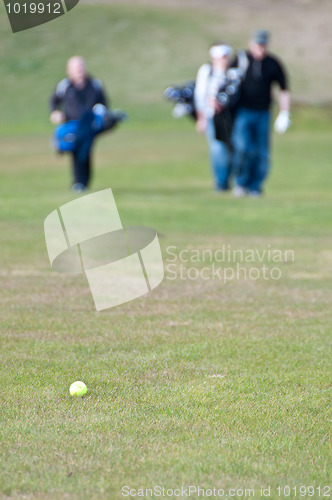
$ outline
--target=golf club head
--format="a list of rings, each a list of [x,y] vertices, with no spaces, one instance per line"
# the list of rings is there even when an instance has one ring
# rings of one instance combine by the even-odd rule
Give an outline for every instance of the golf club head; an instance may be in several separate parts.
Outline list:
[[[107,114],[103,117],[104,122],[103,131],[111,130],[121,122],[126,121],[124,120],[128,119],[128,114],[121,110],[117,109],[115,110],[108,110]]]
[[[183,103],[177,103],[174,107],[172,111],[172,116],[175,118],[180,118],[184,116],[191,115],[193,111],[193,107],[191,105]]]
[[[180,87],[168,87],[164,92],[164,97],[169,100],[173,102],[179,102],[181,98],[181,91]]]
[[[113,115],[117,123],[122,122],[128,119],[129,117],[127,113],[119,109],[117,109],[113,111]]]
[[[180,118],[184,116],[189,116],[195,121],[197,117],[195,109],[194,97],[195,81],[193,80],[187,82],[181,86],[173,86],[169,87],[165,90],[163,94],[165,98],[175,103],[175,105],[172,111],[172,116],[175,118]]]

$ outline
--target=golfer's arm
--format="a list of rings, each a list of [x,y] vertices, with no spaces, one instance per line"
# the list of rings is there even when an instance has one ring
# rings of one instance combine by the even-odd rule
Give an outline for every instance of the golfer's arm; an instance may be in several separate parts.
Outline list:
[[[197,114],[199,119],[205,116],[205,99],[206,91],[208,80],[209,68],[207,65],[203,65],[199,70],[197,74],[194,95],[194,100]]]
[[[50,100],[50,112],[52,113],[53,111],[61,109],[61,98],[60,100],[56,93],[57,92],[54,92],[51,97]]]
[[[65,117],[64,113],[61,108],[62,108],[62,101],[63,100],[58,97],[56,92],[51,96],[50,101],[50,121],[55,125],[57,125],[65,121]]]
[[[290,111],[290,107],[291,101],[290,92],[287,90],[281,90],[279,96],[279,107],[280,111]]]
[[[104,105],[106,108],[110,108],[111,107],[111,103],[109,98],[106,93],[104,89],[101,89],[100,94],[100,100],[98,101],[99,103]]]

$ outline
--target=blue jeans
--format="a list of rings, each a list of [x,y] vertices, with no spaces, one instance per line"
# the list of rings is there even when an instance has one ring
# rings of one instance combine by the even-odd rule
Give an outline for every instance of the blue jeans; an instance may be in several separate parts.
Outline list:
[[[244,108],[239,108],[236,115],[232,137],[232,142],[234,150],[233,157],[233,166],[236,185],[249,190],[249,192],[261,192],[263,183],[267,176],[270,168],[269,156],[270,144],[269,146],[270,112],[266,110],[261,111],[251,110]]]
[[[207,126],[206,135],[209,146],[210,158],[211,165],[214,178],[215,182],[215,186],[217,190],[225,190],[229,189],[229,181],[231,166],[231,155],[229,149],[225,143],[220,141],[215,138],[215,129],[213,119],[208,119]]]

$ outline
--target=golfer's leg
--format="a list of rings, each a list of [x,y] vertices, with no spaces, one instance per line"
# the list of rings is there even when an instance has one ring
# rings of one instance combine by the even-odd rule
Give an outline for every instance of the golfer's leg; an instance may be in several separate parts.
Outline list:
[[[256,160],[252,177],[250,181],[249,190],[252,193],[262,193],[263,184],[268,175],[270,167],[270,113],[267,111],[260,111],[258,114],[256,124],[256,153]]]
[[[91,155],[89,154],[85,159],[83,163],[82,164],[81,172],[82,176],[81,175],[82,181],[82,182],[86,187],[88,186],[91,179]]]
[[[82,183],[81,176],[81,171],[79,157],[77,151],[75,150],[72,154],[72,167],[73,181],[73,185],[77,184],[78,183]]]
[[[92,143],[93,139],[91,136],[87,136],[86,140],[81,142],[77,144],[76,148],[77,168],[77,173],[78,171],[77,177],[79,180],[75,181],[83,184],[86,188],[90,180],[91,172],[91,161]]]
[[[209,146],[210,160],[212,170],[214,178],[215,188],[218,190],[229,190],[230,165],[230,156],[229,151],[225,143],[220,141],[215,138],[215,131],[214,124],[212,119],[209,119],[207,126],[207,138]]]
[[[235,185],[242,188],[247,188],[250,171],[250,154],[251,148],[250,125],[250,112],[244,109],[239,109],[236,116],[232,134],[233,154],[232,167],[235,178]]]
[[[91,166],[90,161],[91,151],[93,144],[95,136],[95,132],[92,127],[93,119],[93,112],[86,112],[83,116],[80,121],[77,137],[75,153],[76,163],[77,164],[76,171],[77,171],[76,178],[76,182],[83,185],[86,188],[90,180],[91,172]]]

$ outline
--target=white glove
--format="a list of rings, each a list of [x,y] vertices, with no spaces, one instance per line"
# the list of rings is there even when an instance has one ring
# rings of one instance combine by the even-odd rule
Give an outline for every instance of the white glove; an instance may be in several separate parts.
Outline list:
[[[289,112],[284,110],[285,111],[280,111],[275,121],[274,127],[275,131],[279,134],[282,134],[286,132],[286,131],[290,126],[291,125],[290,114]]]
[[[64,122],[65,120],[65,116],[63,112],[59,110],[54,110],[50,115],[50,122],[51,120],[52,124],[57,125]]]

